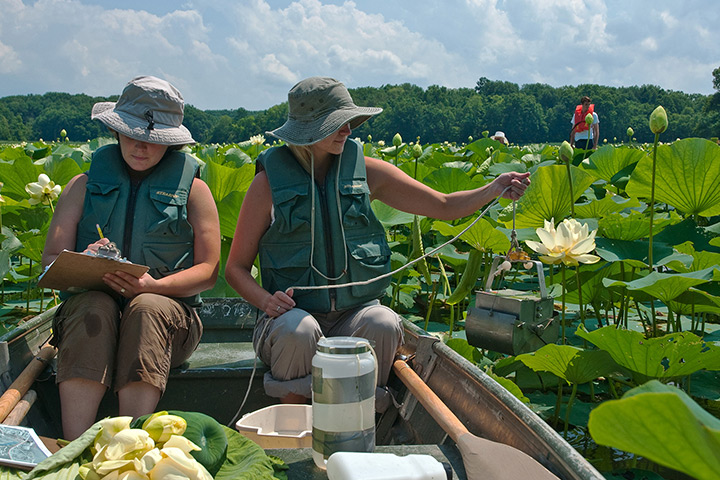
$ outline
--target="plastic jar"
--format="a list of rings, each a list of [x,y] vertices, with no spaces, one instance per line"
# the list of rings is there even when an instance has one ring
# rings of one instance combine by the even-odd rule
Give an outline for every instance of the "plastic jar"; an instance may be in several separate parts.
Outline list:
[[[357,337],[331,337],[320,339],[312,363],[313,460],[317,466],[324,469],[331,454],[342,451],[359,452],[373,452],[375,447],[375,392],[377,380],[376,362],[369,340]]]

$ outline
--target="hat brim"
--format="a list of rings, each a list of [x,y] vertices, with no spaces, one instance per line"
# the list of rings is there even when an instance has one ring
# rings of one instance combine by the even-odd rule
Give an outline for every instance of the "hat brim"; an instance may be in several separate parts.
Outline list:
[[[382,112],[383,108],[373,107],[359,107],[355,107],[335,110],[325,116],[312,121],[300,121],[289,118],[282,126],[272,131],[267,131],[266,134],[274,136],[287,143],[301,146],[314,144],[324,139],[336,131],[344,125],[349,123],[351,130],[358,127],[373,116]]]
[[[153,130],[148,129],[148,121],[115,109],[116,102],[99,102],[94,105],[91,114],[91,119],[98,120],[111,129],[130,138],[148,143],[164,145],[179,145],[196,143],[188,129],[184,126],[166,125],[155,121]]]

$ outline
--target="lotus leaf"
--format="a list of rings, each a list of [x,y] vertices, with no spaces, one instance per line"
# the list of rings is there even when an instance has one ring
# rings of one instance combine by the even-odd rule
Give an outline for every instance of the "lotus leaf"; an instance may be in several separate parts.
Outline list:
[[[642,333],[629,330],[620,330],[610,325],[591,332],[579,328],[575,334],[593,344],[600,349],[608,352],[616,363],[643,377],[666,380],[689,375],[702,369],[720,370],[720,348],[690,332],[673,333],[659,337],[647,339]]]
[[[516,228],[542,227],[546,219],[554,218],[559,221],[567,216],[570,212],[571,202],[568,182],[567,167],[563,165],[551,165],[538,168],[531,176],[531,182],[525,193],[517,203],[516,216]],[[594,181],[593,177],[579,168],[571,167],[573,186],[574,203]],[[509,228],[512,218],[502,218]]]
[[[621,147],[615,147],[607,145],[600,148],[588,158],[587,163],[582,163],[582,168],[590,174],[602,179],[609,183],[611,183],[618,172],[625,170],[627,167],[637,163],[647,155],[643,151],[625,146]]]
[[[464,241],[476,249],[485,252],[489,251],[498,252],[506,252],[510,247],[510,242],[507,236],[501,232],[495,229],[491,223],[483,218],[481,219],[460,237]],[[458,234],[472,222],[470,221],[460,225],[454,226],[441,221],[437,221],[433,223],[433,228],[443,235],[452,237]]]
[[[617,367],[607,352],[600,350],[585,350],[567,345],[548,344],[533,353],[519,355],[515,357],[533,370],[550,372],[564,380],[569,384],[580,384],[588,382],[613,371]]]
[[[720,147],[712,142],[698,138],[688,138],[674,142],[670,145],[660,145],[657,149],[656,170],[660,172],[674,172],[667,175],[657,175],[655,181],[655,200],[672,206],[689,215],[698,215],[709,217],[720,214],[720,184],[717,180],[720,176]],[[639,162],[632,175],[626,190],[629,195],[641,198],[649,198],[651,192],[652,158],[646,157]]]
[[[654,271],[644,277],[629,282],[625,282],[620,280],[606,279],[603,282],[606,287],[611,287],[622,286],[631,291],[641,291],[649,295],[662,301],[666,304],[688,290],[691,287],[705,283],[713,279],[713,273],[717,267],[710,267],[700,271],[684,273],[661,273]]]
[[[621,399],[606,401],[591,412],[588,425],[591,436],[598,444],[620,449],[645,457],[657,463],[680,471],[700,480],[717,479],[720,471],[720,421],[705,411],[684,392],[674,387],[653,380],[628,392]]]

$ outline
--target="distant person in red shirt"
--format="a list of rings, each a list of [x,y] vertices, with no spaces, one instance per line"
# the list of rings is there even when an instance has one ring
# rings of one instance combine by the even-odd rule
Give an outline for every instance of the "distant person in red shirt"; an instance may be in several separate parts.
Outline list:
[[[586,149],[586,147],[596,149],[599,141],[599,119],[597,114],[594,109],[594,104],[591,104],[591,99],[587,96],[583,96],[580,101],[580,105],[577,105],[573,116],[570,121],[573,126],[570,135],[570,144],[574,147]],[[592,124],[588,127],[585,119],[588,114],[592,114],[593,119]]]

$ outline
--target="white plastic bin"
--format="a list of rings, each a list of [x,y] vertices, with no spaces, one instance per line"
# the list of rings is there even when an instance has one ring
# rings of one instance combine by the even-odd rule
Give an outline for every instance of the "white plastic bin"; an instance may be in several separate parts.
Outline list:
[[[254,441],[264,449],[279,448],[307,448],[312,447],[312,406],[296,404],[277,404],[244,415],[236,424],[236,428],[241,434]]]

